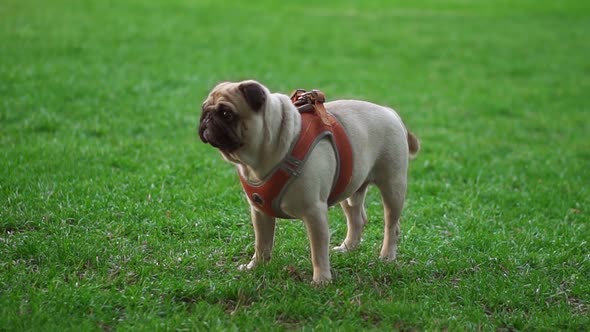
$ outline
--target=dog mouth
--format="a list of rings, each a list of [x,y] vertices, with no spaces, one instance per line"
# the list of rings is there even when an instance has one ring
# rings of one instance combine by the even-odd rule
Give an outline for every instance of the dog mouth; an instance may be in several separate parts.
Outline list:
[[[229,153],[233,152],[241,147],[242,145],[241,141],[234,128],[223,121],[215,118],[210,111],[203,114],[202,118],[199,125],[199,136],[204,143],[208,143],[224,152]]]

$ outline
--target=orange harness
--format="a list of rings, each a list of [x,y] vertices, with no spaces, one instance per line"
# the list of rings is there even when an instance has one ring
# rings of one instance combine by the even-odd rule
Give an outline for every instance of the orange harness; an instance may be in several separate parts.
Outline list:
[[[293,219],[293,217],[286,214],[280,208],[280,203],[288,184],[298,176],[310,153],[318,142],[322,139],[328,137],[333,146],[336,155],[337,165],[334,181],[328,200],[328,206],[333,205],[348,185],[352,176],[353,161],[351,145],[344,129],[335,117],[324,109],[325,96],[318,89],[307,92],[303,90],[297,90],[290,96],[293,103],[298,109],[301,114],[301,129],[298,139],[291,147],[290,151],[287,155],[263,182],[252,184],[240,174],[240,180],[243,188],[249,200],[260,210],[270,216],[282,218]]]

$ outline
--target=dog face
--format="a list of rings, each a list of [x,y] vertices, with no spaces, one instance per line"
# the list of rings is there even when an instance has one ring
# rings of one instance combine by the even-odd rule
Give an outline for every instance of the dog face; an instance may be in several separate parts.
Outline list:
[[[204,143],[210,144],[225,153],[234,153],[247,143],[250,135],[257,135],[256,128],[267,99],[267,90],[256,81],[246,81],[238,83],[225,82],[218,85],[212,90],[203,104],[199,127],[199,136]]]

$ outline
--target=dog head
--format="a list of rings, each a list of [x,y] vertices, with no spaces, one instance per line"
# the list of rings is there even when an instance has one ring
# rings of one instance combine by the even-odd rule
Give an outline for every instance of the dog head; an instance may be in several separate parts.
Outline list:
[[[245,81],[241,82],[224,82],[214,87],[203,104],[199,127],[199,136],[204,143],[210,144],[225,153],[232,153],[238,150],[248,142],[249,135],[260,135],[262,113],[269,94],[268,90],[257,81]]]

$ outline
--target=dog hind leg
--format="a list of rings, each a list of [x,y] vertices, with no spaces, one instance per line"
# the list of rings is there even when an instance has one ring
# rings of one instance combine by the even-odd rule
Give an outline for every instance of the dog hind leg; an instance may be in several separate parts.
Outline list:
[[[381,183],[376,183],[381,193],[384,210],[384,236],[383,243],[380,255],[380,258],[386,261],[390,261],[395,260],[396,257],[398,241],[400,232],[400,218],[402,211],[406,193],[406,187],[407,185],[405,177],[401,177],[390,179]]]
[[[365,184],[349,198],[341,202],[340,204],[343,210],[347,220],[347,234],[345,239],[341,245],[333,248],[334,251],[341,252],[346,252],[354,249],[360,244],[363,230],[367,222],[367,217],[364,204],[367,188],[367,184]]]

